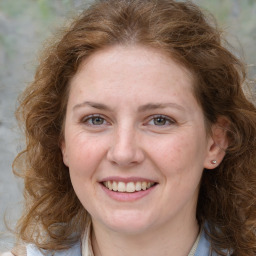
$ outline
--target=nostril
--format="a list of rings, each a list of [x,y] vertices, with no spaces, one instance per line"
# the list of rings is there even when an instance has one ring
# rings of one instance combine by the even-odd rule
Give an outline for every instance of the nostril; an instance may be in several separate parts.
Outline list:
[[[116,149],[109,150],[108,155],[107,153],[107,158],[111,163],[115,165],[126,166],[126,165],[128,166],[136,164],[139,162],[140,162],[140,158],[138,156],[138,152],[136,152],[136,149],[121,149],[116,148]]]
[[[111,162],[113,165],[124,166],[128,166],[135,165],[140,163],[144,160],[145,156],[144,152],[143,152],[142,148],[140,148],[135,145],[127,145],[127,147],[125,143],[121,144],[118,144],[113,147],[109,148],[108,152],[107,153],[107,160]]]

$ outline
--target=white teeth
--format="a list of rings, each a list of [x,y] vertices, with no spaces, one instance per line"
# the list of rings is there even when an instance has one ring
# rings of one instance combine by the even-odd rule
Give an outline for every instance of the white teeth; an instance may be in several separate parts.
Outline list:
[[[116,181],[113,181],[112,185],[112,189],[113,191],[117,191],[118,190],[117,183]],[[108,188],[110,189],[109,186]]]
[[[105,187],[108,187],[111,191],[112,189],[112,185],[111,181],[107,181],[107,186]]]
[[[126,186],[126,191],[129,192],[134,192],[135,190],[135,186],[134,182],[128,182]]]
[[[141,182],[136,182],[136,191],[140,191],[141,189]]]
[[[142,190],[146,190],[147,186],[147,182],[142,182]]]
[[[134,193],[132,192],[139,191],[148,189],[151,187],[156,183],[153,182],[147,182],[145,181],[141,182],[139,181],[135,182],[130,182],[126,183],[124,182],[110,181],[106,181],[102,183],[104,184],[104,186],[110,190],[121,192]]]
[[[125,192],[126,190],[126,186],[124,182],[118,182],[118,192]]]

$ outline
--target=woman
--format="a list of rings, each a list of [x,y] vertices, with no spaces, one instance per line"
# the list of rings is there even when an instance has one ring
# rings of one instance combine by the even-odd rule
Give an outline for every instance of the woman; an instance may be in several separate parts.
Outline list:
[[[14,167],[20,170],[25,182],[26,208],[17,226],[18,244],[24,241],[24,246],[19,246],[12,251],[13,255],[93,255],[97,256],[116,255],[197,255],[237,255],[241,256],[256,255],[255,221],[256,173],[255,153],[256,117],[255,107],[245,97],[241,86],[246,83],[244,65],[223,46],[221,33],[202,13],[196,6],[189,2],[178,2],[170,0],[108,0],[95,2],[89,9],[84,11],[57,42],[45,51],[33,82],[25,91],[17,113],[20,120],[25,126],[27,147],[15,160]]]

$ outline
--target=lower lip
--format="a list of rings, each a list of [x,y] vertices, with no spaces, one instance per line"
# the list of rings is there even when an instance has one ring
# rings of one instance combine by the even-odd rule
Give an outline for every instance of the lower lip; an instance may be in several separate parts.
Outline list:
[[[148,195],[153,192],[157,185],[155,185],[146,190],[136,191],[131,193],[123,192],[117,192],[110,190],[104,186],[105,185],[100,184],[104,192],[111,198],[118,201],[126,202],[135,201],[140,199]]]

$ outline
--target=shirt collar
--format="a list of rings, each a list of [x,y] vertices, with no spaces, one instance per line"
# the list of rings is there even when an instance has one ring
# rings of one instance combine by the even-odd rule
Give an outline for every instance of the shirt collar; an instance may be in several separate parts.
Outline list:
[[[194,244],[191,249],[190,254],[189,252],[188,256],[205,256],[209,255],[210,249],[210,242],[207,240],[206,235],[203,229],[204,228],[202,228]],[[82,238],[82,247],[81,245],[82,256],[94,256],[93,249],[92,251],[91,236],[91,231],[92,227],[91,220],[89,217],[86,224],[86,228],[84,234]]]

